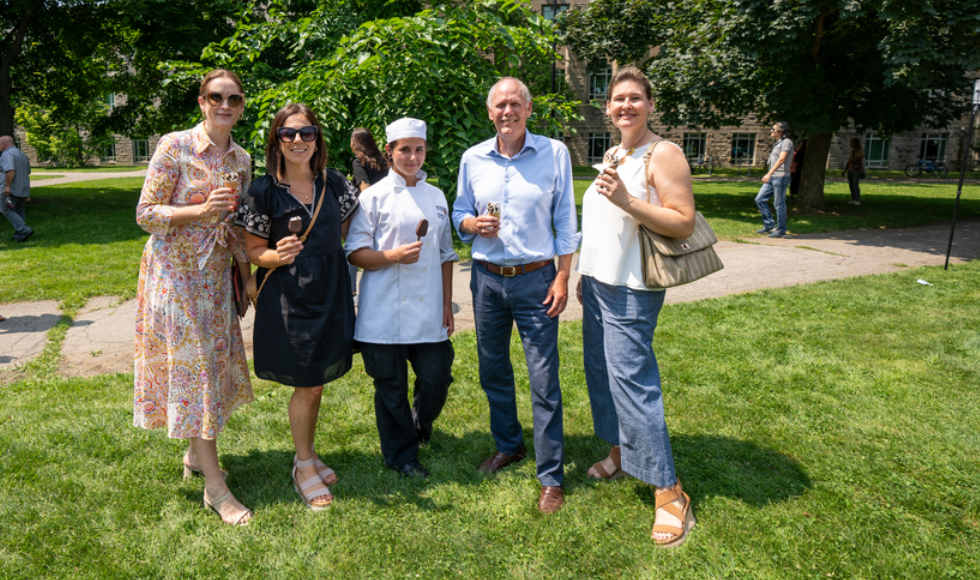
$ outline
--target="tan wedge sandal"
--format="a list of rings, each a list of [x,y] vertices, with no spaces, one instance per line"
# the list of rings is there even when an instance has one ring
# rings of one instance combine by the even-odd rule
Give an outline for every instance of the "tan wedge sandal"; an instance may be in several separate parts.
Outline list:
[[[626,472],[621,469],[621,449],[619,445],[615,445],[611,447],[608,457],[601,461],[593,464],[587,474],[594,479],[615,480],[628,475]]]
[[[292,477],[295,491],[299,494],[305,505],[316,512],[328,508],[332,502],[333,497],[329,489],[324,483],[319,475],[311,477],[301,484],[297,481],[297,469],[304,468],[314,467],[314,461],[312,458],[304,461],[296,461],[292,473]]]
[[[666,548],[681,546],[687,538],[688,534],[696,523],[689,496],[683,492],[679,478],[674,486],[668,489],[655,491],[656,501],[656,513],[655,522],[650,536],[658,546]],[[681,526],[671,523],[656,523],[666,515],[673,516],[677,521],[681,522]],[[673,534],[673,537],[666,540],[662,540],[655,538],[657,533]],[[671,502],[683,498],[684,508],[679,508]]]

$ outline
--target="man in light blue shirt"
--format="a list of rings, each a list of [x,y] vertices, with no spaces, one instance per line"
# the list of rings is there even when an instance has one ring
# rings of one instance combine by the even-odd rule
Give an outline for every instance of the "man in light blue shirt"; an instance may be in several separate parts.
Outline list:
[[[8,220],[14,229],[13,239],[19,242],[26,242],[34,232],[25,222],[24,202],[30,195],[30,162],[26,155],[17,148],[12,137],[5,135],[0,137],[0,179],[2,190],[0,194],[0,211]]]
[[[473,263],[471,278],[481,384],[488,398],[496,452],[479,466],[479,471],[492,473],[525,457],[526,449],[517,412],[513,370],[509,355],[512,327],[516,321],[522,339],[531,387],[537,472],[542,488],[537,508],[546,514],[558,511],[564,503],[562,489],[564,456],[561,395],[558,374],[558,316],[567,305],[571,259],[580,243],[569,153],[564,143],[528,132],[525,124],[531,112],[531,96],[526,86],[516,78],[505,77],[492,87],[486,103],[498,135],[467,150],[462,158],[452,220],[463,242],[472,244]]]

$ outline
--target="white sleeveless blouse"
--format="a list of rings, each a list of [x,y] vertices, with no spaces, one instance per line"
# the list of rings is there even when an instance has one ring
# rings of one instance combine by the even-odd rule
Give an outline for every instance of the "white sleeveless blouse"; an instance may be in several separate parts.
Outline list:
[[[649,289],[644,285],[638,231],[638,221],[597,192],[595,181],[584,194],[582,213],[582,241],[577,269],[580,274],[590,276],[605,284],[646,291],[663,291]],[[617,151],[617,157],[623,160],[617,170],[630,195],[658,207],[662,206],[655,188],[647,184],[643,157],[650,145],[634,149],[632,154],[624,157],[625,152]]]

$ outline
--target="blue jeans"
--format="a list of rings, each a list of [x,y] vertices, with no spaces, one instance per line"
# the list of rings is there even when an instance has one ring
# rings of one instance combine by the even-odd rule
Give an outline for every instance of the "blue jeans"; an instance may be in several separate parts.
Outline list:
[[[790,175],[771,177],[768,183],[764,183],[756,197],[755,201],[763,219],[764,227],[768,229],[776,228],[779,233],[786,234],[787,215],[785,198],[787,187],[790,181]],[[775,222],[768,206],[768,201],[771,197],[776,211],[776,220]]]
[[[478,263],[473,263],[470,287],[472,292],[478,351],[480,382],[487,396],[490,409],[490,425],[497,451],[513,454],[524,445],[522,427],[518,419],[513,369],[510,358],[510,339],[515,321],[523,344],[531,391],[535,454],[538,478],[542,486],[560,486],[563,480],[564,449],[561,393],[559,381],[558,334],[558,317],[548,318],[547,306],[542,304],[556,275],[554,264],[526,274],[510,277],[494,274]]]
[[[582,276],[584,365],[596,435],[611,444],[621,446],[621,468],[630,475],[658,487],[670,487],[677,481],[665,417],[659,370],[652,344],[658,316],[664,302],[665,292],[644,291],[604,284],[588,276]]]
[[[25,223],[24,198],[12,195],[7,197],[0,194],[0,212],[7,218],[14,230],[14,237],[20,239],[32,230]],[[15,207],[13,209],[6,207],[6,199],[14,202]]]

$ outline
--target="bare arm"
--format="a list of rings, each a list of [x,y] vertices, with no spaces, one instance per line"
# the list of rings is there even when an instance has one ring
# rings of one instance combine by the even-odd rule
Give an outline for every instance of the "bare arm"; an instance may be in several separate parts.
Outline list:
[[[662,207],[655,206],[645,200],[634,197],[628,193],[626,186],[615,169],[607,168],[597,179],[598,192],[653,232],[667,236],[682,239],[689,237],[694,232],[695,216],[695,207],[690,169],[683,151],[674,146],[661,146],[656,148],[652,154],[646,179],[657,191]]]
[[[768,182],[769,179],[776,170],[784,164],[788,156],[788,152],[782,151],[778,159],[769,170],[763,179],[763,182]]]
[[[454,331],[454,317],[452,307],[452,286],[453,262],[444,262],[441,267],[442,275],[443,307],[443,327],[447,329],[447,336],[451,336]]]
[[[175,206],[170,222],[170,227],[178,226],[197,221],[226,212],[234,211],[237,207],[237,197],[232,188],[218,188],[211,193],[203,204],[183,206]]]
[[[567,306],[568,298],[568,283],[572,260],[572,253],[558,256],[559,261],[555,278],[549,288],[547,296],[543,303],[545,305],[551,304],[547,313],[549,317],[554,318],[563,312]]]
[[[12,185],[13,180],[15,176],[15,170],[8,170],[5,175],[5,181],[4,194],[6,195],[10,193]]]
[[[289,236],[278,241],[276,249],[269,248],[267,239],[257,236],[246,231],[244,232],[246,252],[252,264],[266,268],[274,268],[292,263],[303,248],[302,244],[295,235]]]

